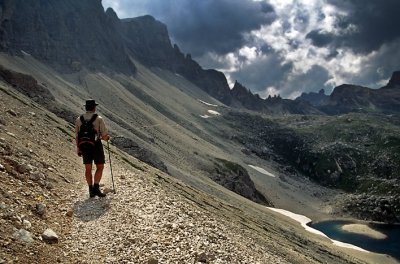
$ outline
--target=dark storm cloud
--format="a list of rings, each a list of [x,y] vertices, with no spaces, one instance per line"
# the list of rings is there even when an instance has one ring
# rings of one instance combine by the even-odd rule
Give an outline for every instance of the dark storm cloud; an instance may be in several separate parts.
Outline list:
[[[293,66],[291,63],[282,64],[281,58],[275,53],[271,53],[266,56],[255,61],[242,67],[240,71],[235,72],[230,75],[232,81],[237,80],[240,82],[245,84],[245,86],[255,93],[263,93],[266,88],[271,87],[275,87],[277,88],[281,86],[282,80],[286,79],[292,70]]]
[[[265,90],[269,87],[273,87],[277,89],[276,94],[280,94],[283,98],[296,98],[303,92],[319,91],[321,88],[325,88],[327,92],[331,92],[330,88],[325,86],[325,82],[329,79],[329,74],[327,70],[320,66],[316,65],[311,68],[307,73],[296,75],[292,74],[293,67],[292,63],[280,64],[280,59],[274,56],[267,58],[256,63],[246,66],[239,72],[234,73],[230,76],[240,82],[246,83],[246,87],[253,91],[255,93],[259,93],[262,97],[266,97]],[[261,83],[265,86],[260,86]]]
[[[181,48],[185,52],[191,53],[195,58],[209,52],[214,52],[220,54],[224,54],[233,51],[242,46],[246,41],[244,34],[256,29],[260,28],[261,25],[271,23],[275,18],[274,11],[271,5],[264,2],[257,2],[250,0],[202,0],[198,1],[188,0],[172,0],[168,1],[162,0],[145,0],[131,1],[125,0],[119,2],[119,10],[130,10],[140,12],[140,9],[153,16],[157,19],[167,24],[171,37]],[[134,17],[135,16],[144,14],[133,13]],[[130,15],[127,11],[123,15]]]
[[[338,18],[337,28],[342,32],[338,37],[331,34],[316,31],[312,31],[307,35],[312,40],[314,45],[319,46],[324,46],[330,44],[334,47],[347,47],[358,53],[368,53],[378,49],[384,44],[395,40],[400,37],[400,0],[386,0],[382,1],[374,0],[354,0],[350,1],[334,0],[328,0],[329,3],[349,14]]]
[[[207,52],[214,52],[220,54],[224,54],[232,51],[244,45],[246,41],[243,34],[259,28],[263,24],[271,23],[274,17],[272,7],[266,3],[254,2],[250,0],[222,0],[218,1],[212,0],[203,0],[199,1],[185,0],[176,0],[179,4],[179,8],[168,10],[170,14],[163,16],[163,6],[168,6],[167,1],[163,1],[157,5],[160,18],[168,25],[173,38],[185,51],[192,53],[193,56],[200,56]]]
[[[329,78],[329,72],[323,67],[318,65],[314,65],[311,69],[304,74],[294,75],[290,78],[285,80],[280,87],[280,93],[282,97],[286,97],[295,98],[300,96],[301,92],[314,92],[318,91],[323,88],[324,88],[326,92],[330,93],[332,91],[332,87],[328,87],[324,84]]]
[[[332,34],[322,32],[318,30],[313,30],[306,35],[306,37],[312,40],[313,45],[314,45],[318,47],[323,47],[328,45],[332,43],[334,39],[334,35]]]

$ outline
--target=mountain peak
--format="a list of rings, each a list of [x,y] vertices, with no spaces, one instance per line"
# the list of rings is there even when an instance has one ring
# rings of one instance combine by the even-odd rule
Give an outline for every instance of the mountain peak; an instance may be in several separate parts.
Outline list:
[[[114,20],[119,20],[117,13],[112,9],[114,8],[109,7],[108,9],[107,7],[106,14],[107,16]]]
[[[400,71],[397,71],[393,72],[392,76],[387,85],[387,87],[395,87],[400,86]]]

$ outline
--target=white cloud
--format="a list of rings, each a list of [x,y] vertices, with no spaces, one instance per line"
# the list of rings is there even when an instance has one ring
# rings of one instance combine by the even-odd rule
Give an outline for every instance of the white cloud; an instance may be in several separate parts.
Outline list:
[[[265,99],[266,98],[270,96],[273,97],[278,95],[279,94],[279,90],[272,86],[270,87],[268,87],[264,90],[257,93],[261,96],[260,97]]]
[[[246,59],[248,63],[252,63],[250,62],[254,60],[258,57],[258,52],[256,47],[251,47],[245,46],[240,49],[239,48],[238,54]]]
[[[325,1],[309,0],[304,0],[292,1],[270,0],[269,3],[271,3],[277,14],[278,19],[271,24],[263,26],[258,30],[251,32],[253,38],[270,46],[274,52],[278,53],[281,60],[281,64],[292,64],[293,66],[287,75],[285,80],[280,80],[280,85],[285,87],[280,87],[272,89],[268,88],[262,93],[266,95],[272,94],[279,90],[286,97],[296,97],[299,93],[299,87],[292,83],[302,75],[308,74],[313,67],[318,66],[326,69],[331,79],[325,82],[325,86],[332,87],[347,81],[349,76],[359,74],[365,63],[368,59],[368,56],[364,58],[356,55],[349,50],[340,50],[338,55],[334,58],[330,57],[331,51],[325,47],[319,47],[313,46],[311,40],[306,37],[310,31],[317,30],[334,34],[344,34],[334,26],[338,23],[337,18],[346,14]],[[292,84],[294,87],[287,87]]]

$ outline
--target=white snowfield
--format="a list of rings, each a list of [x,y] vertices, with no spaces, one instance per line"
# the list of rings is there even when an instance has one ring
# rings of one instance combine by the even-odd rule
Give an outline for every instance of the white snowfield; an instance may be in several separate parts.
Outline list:
[[[212,104],[199,99],[198,100],[198,101],[208,106],[218,107],[218,105]]]
[[[311,219],[303,215],[298,214],[282,209],[267,207],[267,208],[271,210],[279,213],[291,218],[292,219],[300,223],[302,227],[304,227],[306,231],[316,234],[320,235],[329,239],[333,242],[333,244],[338,246],[352,249],[364,252],[370,252],[354,245],[330,239],[329,237],[322,232],[311,227],[306,224],[310,223],[312,221]]]
[[[262,168],[252,165],[247,165],[250,167],[256,170],[261,173],[271,177],[276,177],[275,175],[269,172]]]
[[[213,110],[208,110],[207,112],[213,115],[220,116],[218,115],[222,115],[218,112]]]
[[[212,115],[215,116],[217,116],[222,115],[218,112],[213,110],[208,110],[207,112]],[[207,115],[201,115],[199,116],[205,119],[213,117],[212,116],[205,114]]]

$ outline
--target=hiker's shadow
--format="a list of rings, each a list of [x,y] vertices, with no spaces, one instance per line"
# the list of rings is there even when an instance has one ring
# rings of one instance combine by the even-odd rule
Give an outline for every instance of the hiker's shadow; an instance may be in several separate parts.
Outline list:
[[[75,202],[74,207],[74,215],[82,221],[86,222],[93,221],[99,218],[106,213],[109,209],[111,204],[111,200],[108,196],[104,198],[92,198],[81,201],[79,201]]]

